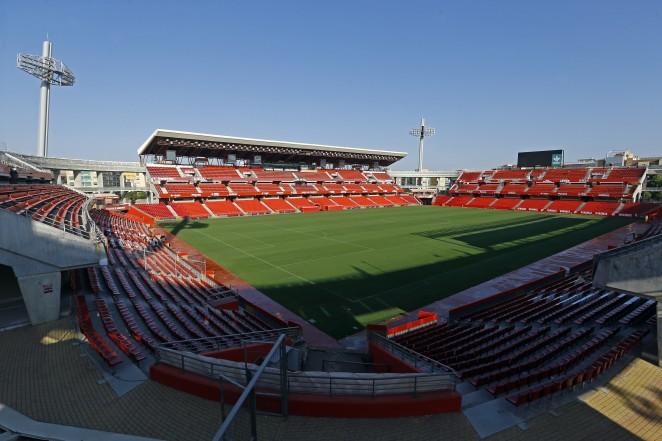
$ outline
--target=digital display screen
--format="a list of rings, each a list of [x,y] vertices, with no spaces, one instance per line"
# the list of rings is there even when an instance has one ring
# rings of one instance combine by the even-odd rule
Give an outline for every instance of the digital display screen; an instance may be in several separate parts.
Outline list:
[[[563,166],[563,150],[548,150],[542,151],[519,152],[518,154],[517,167],[535,167],[539,166],[550,167],[559,167]]]

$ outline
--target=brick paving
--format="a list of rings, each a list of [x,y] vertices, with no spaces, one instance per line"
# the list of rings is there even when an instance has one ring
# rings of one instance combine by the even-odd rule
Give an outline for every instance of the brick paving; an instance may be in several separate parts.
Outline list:
[[[610,420],[622,426],[643,440],[662,440],[662,369],[640,359],[636,359],[606,385],[585,398],[586,404]]]
[[[74,345],[75,339],[70,318],[45,325],[17,329],[0,333],[0,402],[34,419],[41,421],[178,441],[210,440],[220,423],[220,409],[218,404],[189,395],[150,381],[144,383],[118,398],[108,384],[97,384],[102,377],[87,357],[81,357],[82,347]],[[587,403],[577,401],[557,409],[558,416],[545,414],[530,421],[526,430],[515,427],[490,437],[488,441],[525,440],[615,440],[659,439],[660,422],[652,419],[659,407],[661,370],[638,360],[606,387],[621,388],[627,392],[621,393],[597,394],[587,399]],[[377,440],[479,440],[467,419],[461,414],[445,414],[425,417],[380,420],[289,417],[286,421],[278,417],[259,416],[259,439],[276,441]],[[242,415],[237,429],[247,428],[247,415]]]

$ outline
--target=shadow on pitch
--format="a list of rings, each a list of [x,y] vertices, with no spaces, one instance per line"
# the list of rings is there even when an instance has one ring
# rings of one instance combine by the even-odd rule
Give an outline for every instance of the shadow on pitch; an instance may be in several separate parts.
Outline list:
[[[188,217],[184,217],[181,221],[177,222],[167,222],[159,224],[164,228],[170,231],[173,236],[177,236],[180,231],[184,229],[197,229],[208,228],[209,224],[205,222],[202,222],[196,219],[193,219]]]
[[[336,338],[347,336],[364,327],[357,317],[391,308],[397,308],[408,311],[421,307],[569,248],[625,224],[623,219],[605,218],[589,224],[587,219],[578,218],[577,223],[556,222],[553,218],[551,226],[560,228],[575,224],[577,228],[566,232],[561,238],[542,235],[535,240],[513,241],[512,246],[500,249],[488,247],[480,254],[467,254],[447,260],[440,255],[440,260],[429,264],[382,273],[368,260],[364,262],[353,262],[347,276],[327,279],[317,278],[310,283],[303,283],[288,277],[284,284],[275,279],[261,284],[253,284],[256,288],[313,323],[321,329]],[[533,232],[526,223],[521,222],[522,237],[529,237]],[[511,240],[514,233],[509,231],[501,240]],[[337,257],[339,264],[346,265],[341,255]],[[531,273],[531,279],[539,277],[539,273]],[[298,268],[287,267],[296,274]],[[549,232],[550,223],[545,227]],[[590,234],[585,230],[590,226]],[[250,282],[250,275],[245,278]]]

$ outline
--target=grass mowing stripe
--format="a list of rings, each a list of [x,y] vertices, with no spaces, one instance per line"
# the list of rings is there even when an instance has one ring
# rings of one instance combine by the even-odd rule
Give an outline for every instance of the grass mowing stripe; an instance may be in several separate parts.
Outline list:
[[[165,225],[183,239],[283,305],[315,322],[319,328],[338,338],[354,332],[369,321],[386,318],[396,310],[411,310],[565,249],[630,222],[630,219],[564,215],[515,211],[423,206],[220,219]]]

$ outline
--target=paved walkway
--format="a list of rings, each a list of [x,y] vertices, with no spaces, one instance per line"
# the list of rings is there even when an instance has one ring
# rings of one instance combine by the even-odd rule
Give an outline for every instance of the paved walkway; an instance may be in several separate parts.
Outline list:
[[[119,398],[108,384],[98,382],[103,378],[93,366],[88,357],[82,356],[86,348],[77,344],[71,321],[64,319],[44,325],[16,329],[0,333],[0,402],[38,421],[61,424],[169,440],[209,441],[221,422],[219,404],[183,393],[151,381],[147,381]],[[627,395],[613,393],[566,405],[557,410],[558,416],[546,414],[530,421],[526,430],[514,427],[486,439],[490,441],[520,440],[525,441],[622,440],[655,439],[644,434],[656,434],[660,426],[651,419],[650,406],[631,406],[653,399],[655,395],[636,395],[650,383],[651,393],[660,395],[662,370],[639,360],[634,369],[627,369],[607,387],[622,388],[624,383],[641,385],[628,390]],[[477,441],[478,437],[466,417],[459,413],[423,417],[381,420],[290,417],[286,420],[274,417],[259,416],[260,440],[287,441],[309,440],[320,441],[354,440],[359,441],[448,440]],[[609,415],[608,408],[618,416],[620,409],[627,409],[628,422]],[[246,418],[243,414],[238,428],[246,429]],[[646,377],[638,382],[632,379],[644,372]]]
[[[624,427],[643,440],[662,440],[662,369],[640,359],[636,359],[606,385],[597,391],[581,398],[589,407],[619,425]]]

